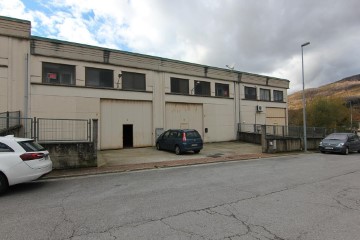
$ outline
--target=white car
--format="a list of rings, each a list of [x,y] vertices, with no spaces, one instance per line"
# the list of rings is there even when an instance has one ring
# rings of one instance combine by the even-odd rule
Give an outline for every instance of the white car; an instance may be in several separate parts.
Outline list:
[[[52,162],[49,155],[49,152],[36,142],[33,139],[19,138],[9,135],[10,136],[0,137],[0,194],[6,191],[9,186],[29,181],[35,180],[52,171]]]

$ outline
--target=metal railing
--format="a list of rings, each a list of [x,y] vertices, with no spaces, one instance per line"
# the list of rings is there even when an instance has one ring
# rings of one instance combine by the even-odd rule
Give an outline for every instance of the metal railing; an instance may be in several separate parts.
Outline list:
[[[91,120],[83,119],[61,119],[39,118],[20,118],[20,111],[15,112],[10,112],[0,113],[0,136],[11,135],[15,135],[16,137],[33,138],[40,142],[87,142],[92,140],[91,133]]]
[[[91,141],[91,120],[79,119],[65,119],[35,118],[35,125],[36,140],[40,142],[84,142]]]
[[[4,131],[5,130],[15,128],[15,127],[20,126],[20,111],[16,111],[12,112],[6,112],[0,113],[0,131]]]
[[[292,126],[270,125],[265,125],[266,133],[266,135],[269,135],[283,137],[289,137],[302,138],[304,134],[303,127],[301,126]],[[335,129],[331,129],[320,127],[307,127],[306,129],[307,137],[310,138],[321,138],[326,136],[331,133],[339,131],[340,130]],[[262,125],[256,124],[239,124],[238,129],[239,132],[253,133],[260,134],[262,133]]]

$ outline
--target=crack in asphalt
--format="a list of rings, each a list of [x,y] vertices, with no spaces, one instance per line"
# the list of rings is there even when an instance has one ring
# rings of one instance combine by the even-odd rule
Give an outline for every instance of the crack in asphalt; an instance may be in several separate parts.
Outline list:
[[[53,235],[55,234],[57,230],[62,224],[66,223],[70,223],[72,226],[72,232],[69,238],[70,238],[74,235],[75,231],[75,227],[74,229],[75,224],[68,216],[65,208],[64,203],[71,195],[75,193],[75,191],[71,191],[73,192],[70,192],[61,199],[60,208],[60,216],[62,216],[62,220],[61,218],[51,231],[51,233],[49,239],[53,239]]]
[[[360,209],[358,208],[349,206],[352,202],[359,207],[360,207],[360,199],[354,199],[351,196],[351,190],[355,190],[356,193],[360,192],[359,191],[359,189],[350,187],[351,188],[346,188],[339,192],[338,192],[337,196],[333,197],[332,199],[338,203],[341,206],[346,209],[351,210],[360,211]],[[357,195],[359,195],[358,197],[360,198],[360,194]]]
[[[232,206],[244,201],[252,200],[294,189],[301,186],[314,184],[330,180],[336,178],[356,173],[358,173],[360,170],[353,171],[333,176],[318,180],[296,184],[263,194],[257,194],[247,191],[245,191],[254,195],[249,197],[239,199],[235,201],[219,204],[205,208],[189,210],[168,216],[155,219],[150,219],[142,221],[131,222],[117,226],[112,226],[112,227],[99,232],[90,232],[74,236],[75,230],[73,227],[71,236],[67,239],[71,239],[75,237],[87,236],[91,234],[97,234],[106,233],[124,228],[135,228],[149,223],[160,222],[169,228],[174,231],[181,232],[187,235],[199,237],[205,239],[203,235],[172,226],[167,220],[188,214],[189,213],[199,213],[204,212],[211,215],[220,215],[234,219],[247,229],[244,233],[239,233],[235,235],[227,236],[222,239],[230,239],[247,235],[260,240],[264,238],[271,240],[286,240],[267,229],[265,226],[249,223],[239,218],[231,211],[226,208],[226,206]],[[62,210],[63,220],[55,226],[52,232],[55,232],[60,225],[64,222],[68,222],[74,225],[74,223],[67,217],[65,208],[63,204],[66,199],[73,193],[69,193],[62,201]],[[360,210],[343,204],[339,199],[333,198],[337,203],[343,207],[352,210]],[[217,212],[216,209],[224,207],[230,214],[226,214]],[[111,236],[117,239],[114,232]],[[298,238],[302,236],[302,233]]]

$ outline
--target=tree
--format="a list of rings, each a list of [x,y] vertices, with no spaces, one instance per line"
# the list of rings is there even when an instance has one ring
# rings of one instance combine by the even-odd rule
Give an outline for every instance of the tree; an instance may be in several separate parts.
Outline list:
[[[306,111],[307,115],[307,125],[310,127],[317,127],[336,128],[340,128],[349,126],[350,122],[350,113],[348,108],[347,108],[344,100],[339,98],[315,97],[308,103]]]

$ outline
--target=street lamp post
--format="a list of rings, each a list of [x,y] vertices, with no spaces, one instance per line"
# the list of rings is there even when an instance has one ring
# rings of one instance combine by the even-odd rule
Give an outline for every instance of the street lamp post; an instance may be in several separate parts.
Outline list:
[[[310,42],[307,42],[301,45],[302,61],[302,73],[303,91],[303,100],[302,98],[303,104],[303,121],[304,137],[303,135],[304,143],[304,151],[307,152],[307,143],[306,126],[306,109],[305,92],[305,88],[304,73],[304,69],[303,52],[303,47],[304,47],[310,44]]]

